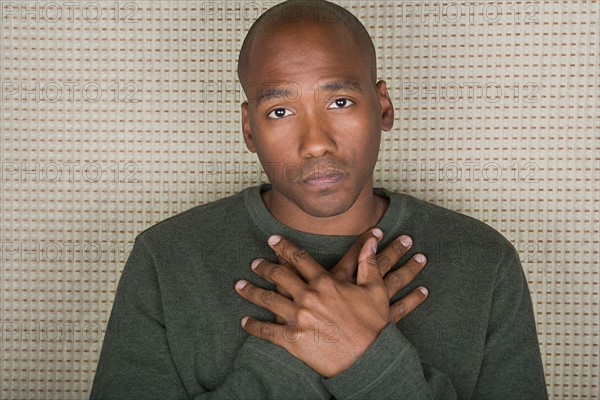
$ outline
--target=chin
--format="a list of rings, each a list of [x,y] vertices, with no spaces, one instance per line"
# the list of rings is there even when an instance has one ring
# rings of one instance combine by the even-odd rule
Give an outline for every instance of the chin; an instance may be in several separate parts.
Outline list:
[[[327,198],[330,196],[324,196],[321,198],[299,204],[300,207],[303,211],[312,216],[321,218],[332,217],[342,214],[350,209],[356,199],[353,201],[349,198],[339,199],[341,198]]]

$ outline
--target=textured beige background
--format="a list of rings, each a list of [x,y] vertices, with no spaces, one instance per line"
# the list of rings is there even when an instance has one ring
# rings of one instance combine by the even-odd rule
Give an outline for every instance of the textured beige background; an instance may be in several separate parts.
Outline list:
[[[88,395],[120,271],[138,232],[169,216],[265,180],[256,158],[245,151],[240,133],[239,104],[243,97],[235,74],[237,53],[245,32],[258,13],[276,2],[246,1],[148,1],[46,2],[2,1],[0,18],[1,146],[0,247],[1,251],[0,324],[0,399],[80,399]],[[519,249],[533,298],[549,393],[553,399],[599,399],[599,347],[599,129],[599,5],[598,1],[397,2],[389,1],[339,1],[365,23],[377,46],[380,78],[388,80],[397,112],[395,129],[384,135],[376,177],[377,183],[479,218],[502,232]]]

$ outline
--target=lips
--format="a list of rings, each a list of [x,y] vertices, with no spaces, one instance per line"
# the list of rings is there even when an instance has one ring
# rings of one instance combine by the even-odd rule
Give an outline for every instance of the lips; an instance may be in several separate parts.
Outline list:
[[[309,175],[309,176],[302,180],[303,183],[312,186],[321,186],[332,185],[337,183],[344,178],[345,174],[339,171],[326,171],[324,172],[316,172]]]

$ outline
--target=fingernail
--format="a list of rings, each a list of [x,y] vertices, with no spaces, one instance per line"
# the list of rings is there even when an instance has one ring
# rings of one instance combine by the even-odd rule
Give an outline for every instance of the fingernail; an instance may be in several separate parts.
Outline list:
[[[380,240],[383,235],[383,232],[378,228],[376,228],[371,231],[371,233]]]
[[[423,287],[419,287],[419,289],[424,296],[427,296],[428,295],[428,291],[427,288],[426,288],[422,286]]]
[[[244,317],[243,319],[242,317],[241,323],[242,327],[245,327],[246,323],[249,318],[250,317]]]
[[[243,280],[241,280],[236,283],[235,288],[239,290],[243,289],[247,284],[247,281]]]
[[[261,263],[262,259],[256,259],[252,262],[251,266],[252,270],[255,270],[257,266]]]
[[[425,256],[421,254],[416,254],[414,258],[418,263],[424,263],[426,260]]]
[[[405,235],[400,238],[400,241],[405,248],[409,248],[412,244],[413,243],[412,239],[408,236]]]
[[[274,236],[269,237],[268,242],[270,246],[276,245],[281,239],[281,237],[277,235],[272,235]]]
[[[371,243],[371,248],[372,246],[373,253],[377,253],[377,242],[373,240]]]

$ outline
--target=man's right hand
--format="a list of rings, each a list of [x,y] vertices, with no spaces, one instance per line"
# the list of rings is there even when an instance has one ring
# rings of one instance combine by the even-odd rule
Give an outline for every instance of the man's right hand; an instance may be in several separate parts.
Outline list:
[[[417,254],[395,271],[389,272],[398,261],[412,246],[412,239],[406,235],[401,235],[377,255],[377,262],[387,288],[390,299],[399,291],[411,282],[426,264],[425,255]],[[378,228],[373,228],[364,233],[349,249],[340,260],[329,272],[338,279],[355,283],[358,264],[358,256],[364,244],[370,237],[374,237],[379,243],[383,237],[382,231]],[[390,321],[394,324],[414,310],[427,298],[428,292],[425,287],[418,287],[397,301],[390,305]],[[298,274],[294,267],[278,257],[278,262]],[[278,287],[277,289],[283,296],[289,296],[285,291]],[[284,322],[278,315],[277,317],[278,324]]]

